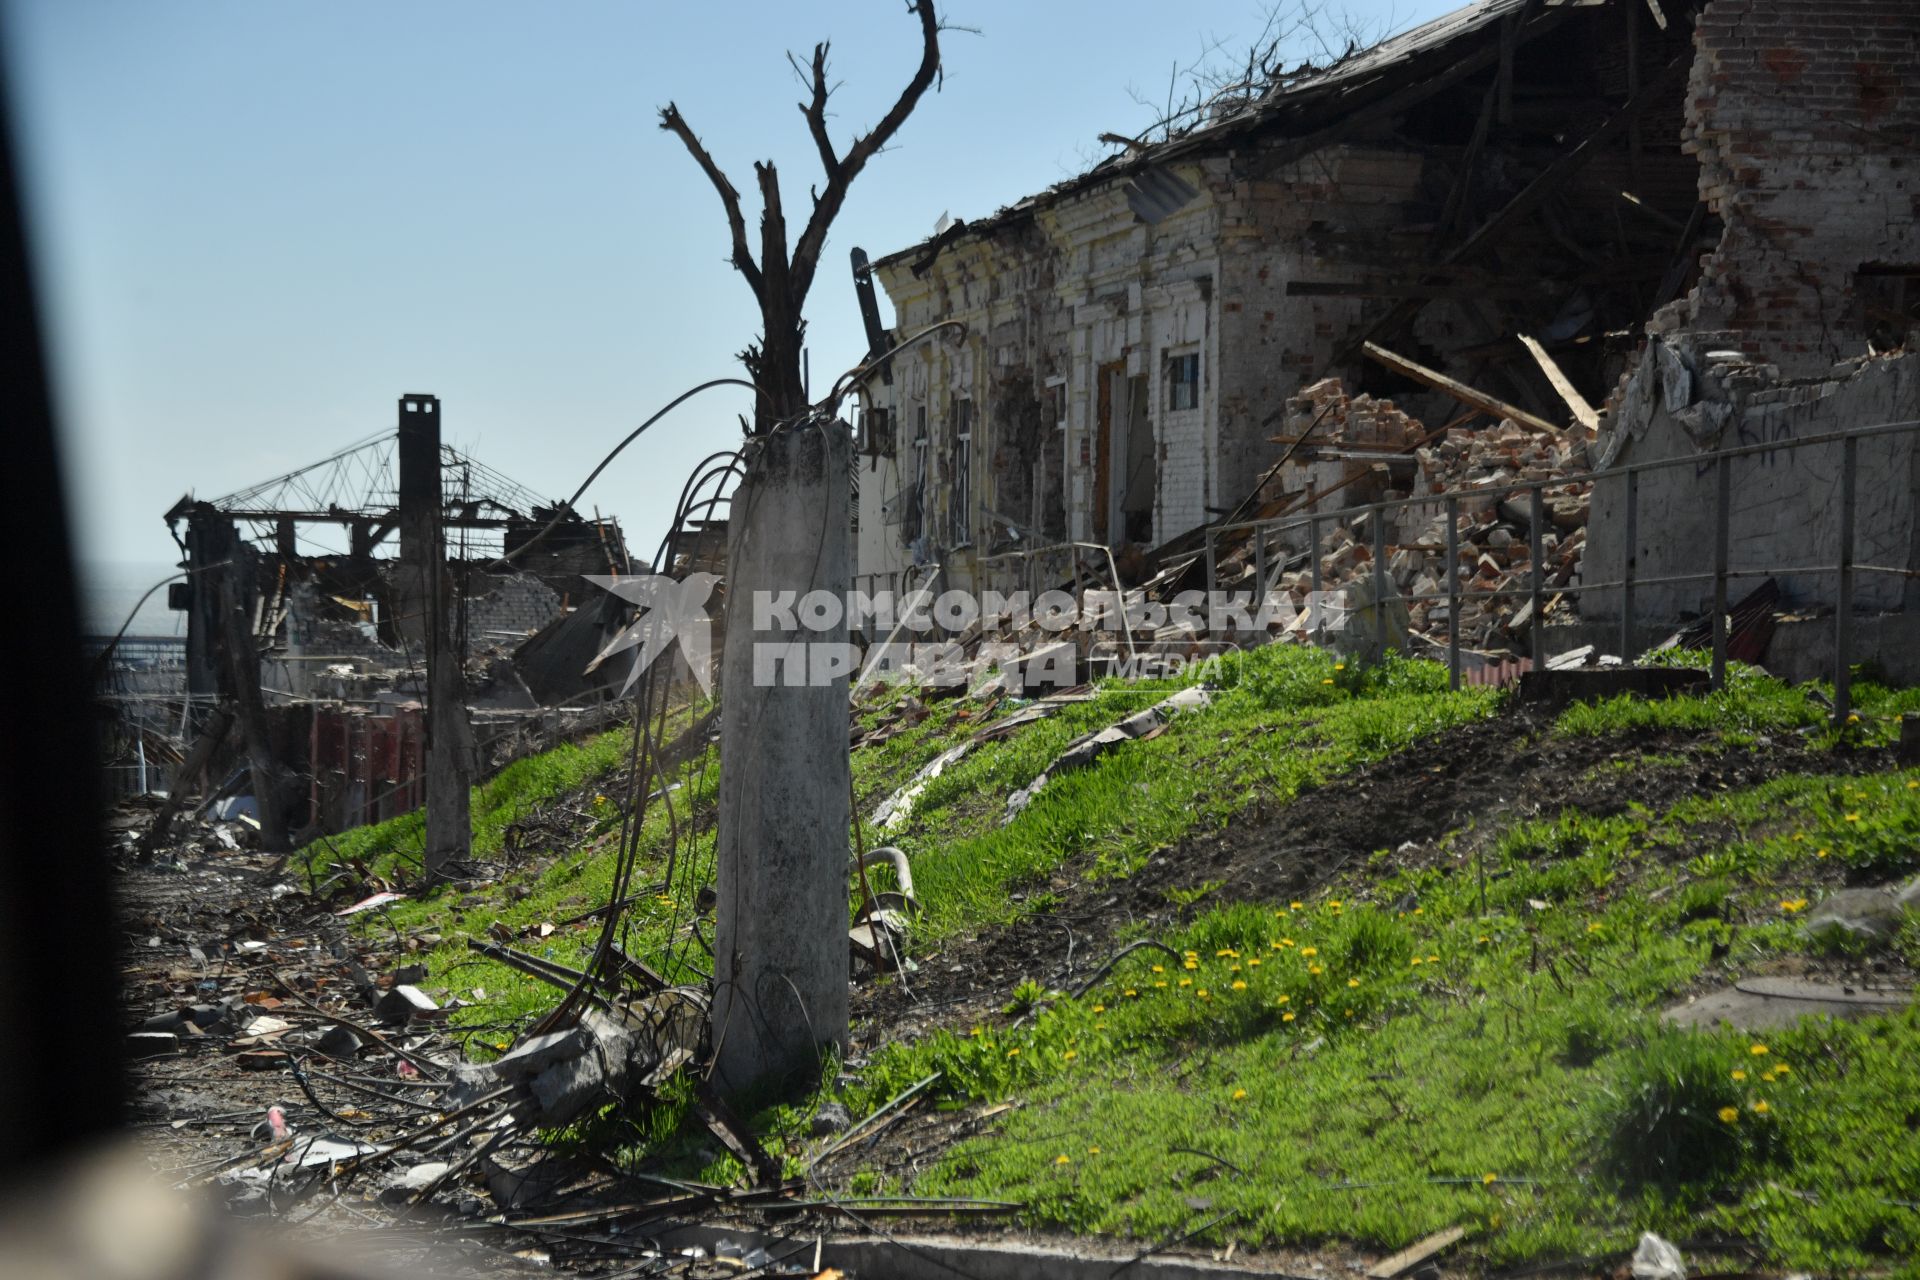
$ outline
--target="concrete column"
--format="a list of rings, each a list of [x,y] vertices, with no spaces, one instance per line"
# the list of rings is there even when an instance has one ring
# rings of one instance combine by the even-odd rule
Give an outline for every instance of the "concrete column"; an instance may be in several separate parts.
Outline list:
[[[791,630],[755,603],[784,596],[787,607],[816,588],[842,602],[850,585],[849,482],[850,436],[844,422],[756,437],[747,442],[747,472],[730,506],[727,634],[722,663],[722,724],[713,1041],[717,1050],[717,1083],[726,1094],[767,1087],[784,1090],[811,1084],[822,1048],[846,1046],[849,1018],[849,838],[848,678],[824,665],[848,641],[845,617],[823,630],[809,630],[796,609]],[[796,643],[800,664],[769,671],[771,654]]]
[[[466,860],[471,848],[470,791],[475,751],[465,699],[463,653],[453,633],[451,585],[445,562],[440,454],[440,404],[435,396],[407,395],[400,400],[398,437],[400,561],[396,596],[400,602],[402,635],[419,635],[427,666],[426,729],[426,839],[424,869],[429,882],[443,877],[449,864]]]

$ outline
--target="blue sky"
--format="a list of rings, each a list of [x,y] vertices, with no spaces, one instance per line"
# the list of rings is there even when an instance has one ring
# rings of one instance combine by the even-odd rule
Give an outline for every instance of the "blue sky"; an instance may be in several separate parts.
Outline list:
[[[656,128],[656,107],[674,99],[740,188],[752,193],[752,159],[776,160],[792,211],[819,175],[784,54],[832,38],[839,145],[880,117],[917,59],[917,24],[891,0],[706,6],[606,1],[268,4],[265,0],[4,0],[7,73],[27,167],[30,225],[55,356],[68,479],[86,562],[173,560],[161,515],[185,491],[213,497],[305,463],[391,424],[402,392],[439,394],[448,439],[540,493],[563,497],[630,427],[693,382],[739,372],[733,356],[757,331],[757,310],[730,268],[718,202],[676,140]],[[877,256],[926,237],[943,211],[969,219],[1063,178],[1103,154],[1100,131],[1135,132],[1151,118],[1128,88],[1154,95],[1212,39],[1240,48],[1265,22],[1260,0],[949,1],[945,45],[946,80],[856,183],[828,246],[808,309],[816,386],[865,348],[845,262],[850,245]],[[582,500],[621,517],[637,547],[654,545],[690,466],[736,434],[746,396],[716,391],[684,408],[629,451]],[[1351,16],[1397,29],[1453,7],[1447,0],[1353,0]]]

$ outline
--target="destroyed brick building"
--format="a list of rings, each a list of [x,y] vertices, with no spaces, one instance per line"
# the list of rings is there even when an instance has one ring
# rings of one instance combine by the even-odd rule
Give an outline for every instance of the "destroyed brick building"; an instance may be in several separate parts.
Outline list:
[[[182,554],[183,581],[173,584],[168,602],[186,616],[184,656],[174,697],[144,700],[145,732],[171,727],[172,788],[194,787],[218,799],[220,778],[234,776],[226,790],[253,797],[258,752],[264,748],[291,779],[288,803],[294,826],[328,832],[408,811],[423,802],[431,707],[436,690],[463,705],[472,727],[475,765],[497,765],[539,744],[553,708],[595,709],[609,699],[612,674],[584,675],[589,660],[626,619],[625,608],[588,578],[630,571],[619,524],[550,503],[439,439],[439,403],[433,396],[403,397],[400,429],[378,434],[304,468],[211,501],[184,496],[165,516]],[[439,491],[438,523],[429,537],[408,524],[409,428],[418,422],[427,492]],[[435,617],[444,617],[447,663],[433,660]],[[257,796],[233,811],[257,813]],[[197,759],[188,744],[209,743]]]
[[[1462,485],[1579,474],[1688,453],[1920,417],[1909,339],[1919,314],[1920,23],[1904,0],[1714,0],[1698,8],[1664,0],[1483,0],[1360,53],[1223,92],[1165,139],[1136,142],[1079,177],[872,263],[895,308],[897,342],[942,321],[962,322],[894,356],[862,425],[858,581],[867,588],[902,587],[937,564],[952,586],[1016,586],[1030,552],[1067,541],[1111,547],[1130,580],[1150,579],[1207,524],[1456,491]],[[1731,558],[1762,570],[1833,558],[1836,469],[1817,447],[1732,464]],[[1906,606],[1920,555],[1912,432],[1863,442],[1858,559],[1888,569],[1858,599],[1876,610]],[[1716,479],[1681,469],[1648,475],[1633,539],[1638,572],[1653,581],[1696,568]],[[1619,483],[1571,484],[1554,499],[1554,585],[1617,579],[1627,537]],[[1400,590],[1432,576],[1431,512],[1411,512],[1391,532]],[[1702,608],[1698,583],[1654,583],[1638,599],[1651,624]],[[1474,570],[1506,567],[1495,515],[1476,514]],[[1779,578],[1788,603],[1831,606],[1832,574]],[[1596,591],[1577,603],[1586,619],[1614,617],[1618,594]]]

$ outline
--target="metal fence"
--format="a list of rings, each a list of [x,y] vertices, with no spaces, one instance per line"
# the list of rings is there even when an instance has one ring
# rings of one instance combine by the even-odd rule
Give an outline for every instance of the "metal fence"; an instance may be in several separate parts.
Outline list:
[[[1620,592],[1619,631],[1623,658],[1635,652],[1636,590],[1658,585],[1711,584],[1712,688],[1724,687],[1727,661],[1729,581],[1736,578],[1821,573],[1837,574],[1834,620],[1834,715],[1841,722],[1849,715],[1855,590],[1860,574],[1886,574],[1913,579],[1914,568],[1856,563],[1859,450],[1862,440],[1920,433],[1920,421],[1904,421],[1610,467],[1603,470],[1476,487],[1468,494],[1459,490],[1275,518],[1211,526],[1204,533],[1205,586],[1210,592],[1218,586],[1218,549],[1224,536],[1242,532],[1252,541],[1257,599],[1264,599],[1277,572],[1269,564],[1268,546],[1277,535],[1305,530],[1314,601],[1322,598],[1321,529],[1366,518],[1370,522],[1374,644],[1378,652],[1386,649],[1386,604],[1447,603],[1447,664],[1453,689],[1462,681],[1460,618],[1462,604],[1476,600],[1523,596],[1531,600],[1530,659],[1535,668],[1544,663],[1545,564],[1542,549],[1547,491],[1575,484],[1623,484],[1623,570],[1618,580],[1571,582],[1552,590],[1573,597],[1599,590]],[[1838,536],[1831,563],[1729,568],[1733,461],[1836,444],[1841,447]],[[1641,476],[1665,470],[1692,467],[1697,477],[1710,467],[1714,474],[1711,565],[1697,572],[1644,577],[1637,574]],[[1523,494],[1529,510],[1528,584],[1524,587],[1467,590],[1461,581],[1459,521],[1462,497],[1497,500]],[[1447,521],[1445,585],[1439,593],[1407,594],[1392,591],[1386,556],[1386,526],[1389,513],[1443,505]]]

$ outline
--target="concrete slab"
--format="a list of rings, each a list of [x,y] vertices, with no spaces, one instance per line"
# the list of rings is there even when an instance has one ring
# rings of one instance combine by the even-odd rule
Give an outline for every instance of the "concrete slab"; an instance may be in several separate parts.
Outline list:
[[[1809,1015],[1852,1020],[1897,1012],[1913,1002],[1912,992],[1879,990],[1785,978],[1752,978],[1664,1010],[1661,1021],[1677,1027],[1711,1027],[1723,1025],[1748,1032],[1790,1028]]]

